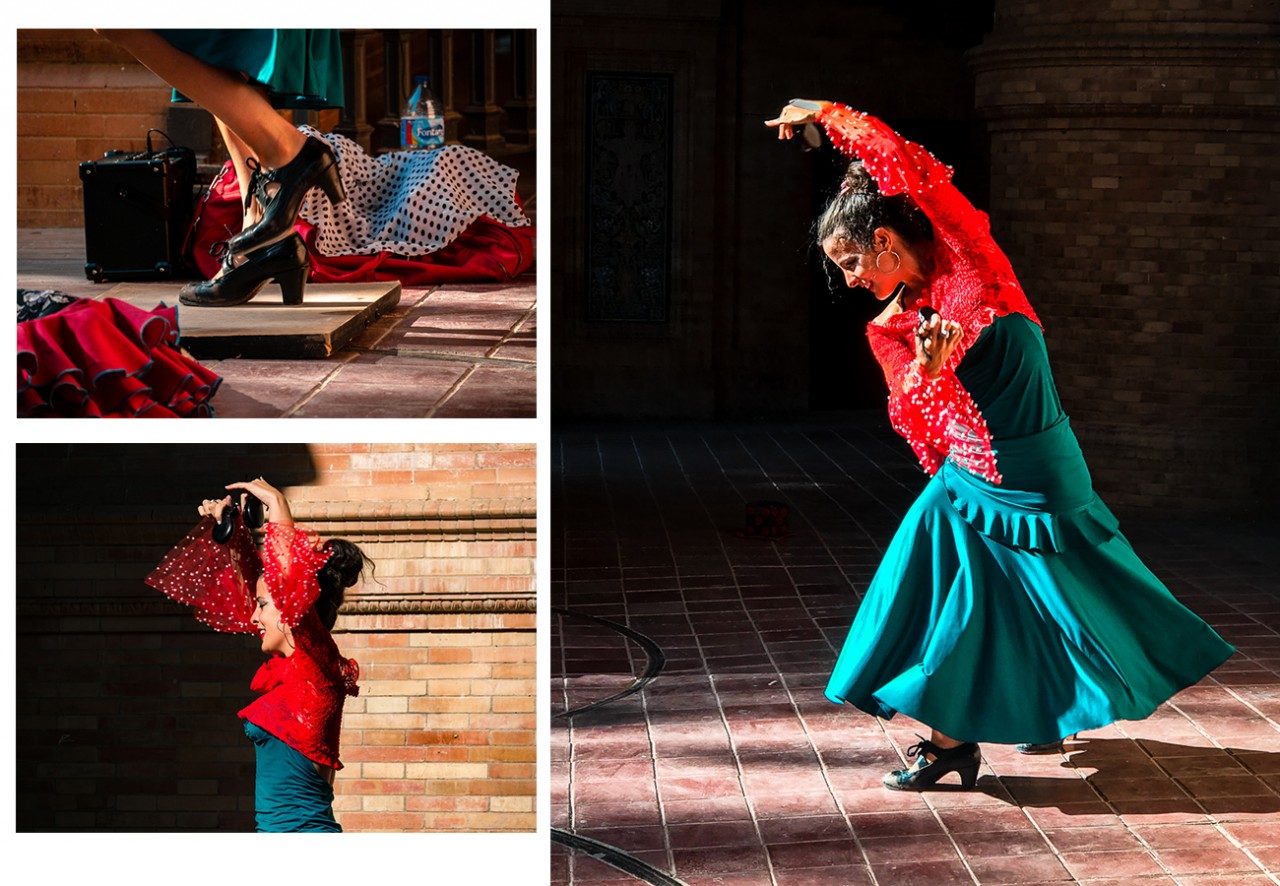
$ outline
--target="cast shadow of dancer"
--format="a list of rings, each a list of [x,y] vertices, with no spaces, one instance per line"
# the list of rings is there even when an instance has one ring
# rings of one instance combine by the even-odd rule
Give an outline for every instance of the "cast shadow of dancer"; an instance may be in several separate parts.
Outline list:
[[[1147,739],[1134,740],[1089,738],[1067,743],[1062,769],[1084,771],[1082,783],[1061,776],[981,775],[974,789],[1015,806],[1036,808],[1057,807],[1071,815],[1072,804],[1079,804],[1083,814],[1096,814],[1097,808],[1084,808],[1088,800],[1104,800],[1120,815],[1151,812],[1156,805],[1160,813],[1185,813],[1217,816],[1237,813],[1280,814],[1280,797],[1265,780],[1280,774],[1280,753],[1242,748],[1195,747]],[[936,784],[930,792],[963,792],[957,784]],[[1076,785],[1088,786],[1088,793]]]

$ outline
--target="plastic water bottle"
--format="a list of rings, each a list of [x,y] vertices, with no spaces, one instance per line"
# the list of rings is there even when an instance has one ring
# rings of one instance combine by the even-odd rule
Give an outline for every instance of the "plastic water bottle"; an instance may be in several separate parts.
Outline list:
[[[402,115],[400,128],[402,148],[407,150],[420,149],[433,149],[444,145],[444,121],[439,102],[429,88],[429,78],[423,74],[414,77],[415,86],[405,105]]]

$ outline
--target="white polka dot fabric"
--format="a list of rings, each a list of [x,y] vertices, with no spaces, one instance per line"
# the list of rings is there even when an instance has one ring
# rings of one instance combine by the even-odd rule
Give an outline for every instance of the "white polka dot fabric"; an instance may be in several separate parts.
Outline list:
[[[370,157],[357,143],[335,133],[324,134],[304,125],[299,130],[327,141],[339,157],[340,175],[348,199],[336,207],[331,205],[319,189],[312,189],[304,201],[299,215],[317,228],[315,247],[323,255],[374,254],[383,250],[402,255],[424,255],[446,246],[482,215],[514,228],[531,224],[514,199],[517,171],[472,148],[453,144],[429,151],[398,151]]]

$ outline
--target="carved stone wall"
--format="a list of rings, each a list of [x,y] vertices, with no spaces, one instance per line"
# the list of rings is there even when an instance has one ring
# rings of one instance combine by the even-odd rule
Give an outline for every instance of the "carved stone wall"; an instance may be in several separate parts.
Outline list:
[[[348,593],[334,634],[338,646],[361,665],[361,695],[346,701],[335,811],[347,830],[525,830],[534,827],[534,620],[535,462],[533,446],[320,444],[239,446],[25,445],[18,449],[17,650],[18,682],[18,829],[24,830],[250,830],[253,822],[253,753],[234,714],[252,698],[247,683],[261,659],[257,639],[216,634],[195,623],[186,610],[142,585],[142,578],[195,521],[195,506],[231,481],[261,475],[287,492],[296,520],[328,536],[350,538],[373,560],[376,568]]]
[[[1114,504],[1182,511],[1242,511],[1260,506],[1278,479],[1272,448],[1280,427],[1280,371],[1271,320],[1280,308],[1280,136],[1280,4],[1206,0],[1174,4],[1142,0],[1122,4],[1099,0],[1068,4],[1021,0],[1000,0],[992,35],[969,57],[975,74],[977,107],[991,128],[992,224],[1046,325],[1058,386],[1087,453],[1098,489]]]

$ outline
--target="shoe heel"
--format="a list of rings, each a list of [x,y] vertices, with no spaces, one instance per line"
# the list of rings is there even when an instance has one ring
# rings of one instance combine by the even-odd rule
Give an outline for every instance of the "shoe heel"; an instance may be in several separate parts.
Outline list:
[[[346,200],[345,190],[340,177],[337,163],[335,160],[320,176],[315,185],[322,189],[331,204],[336,205]]]
[[[980,764],[976,762],[964,768],[956,770],[960,776],[961,783],[964,788],[973,788],[977,779]]]
[[[275,282],[281,287],[284,305],[298,305],[303,304],[305,285],[309,270],[309,265],[304,265],[300,268],[276,275]]]

